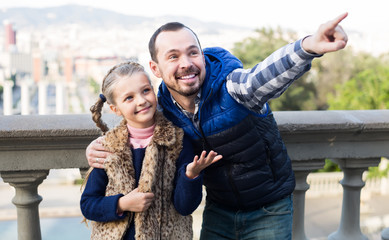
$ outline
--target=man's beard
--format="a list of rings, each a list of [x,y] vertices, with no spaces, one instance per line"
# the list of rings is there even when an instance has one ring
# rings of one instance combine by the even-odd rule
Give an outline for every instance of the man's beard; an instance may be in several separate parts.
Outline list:
[[[200,88],[200,86],[196,87],[190,87],[189,89],[185,90],[181,89],[180,87],[177,89],[173,87],[168,86],[169,88],[170,89],[175,92],[183,96],[187,97],[192,96],[198,93],[198,92]]]
[[[200,71],[200,69],[193,65],[192,65],[187,69],[186,69],[183,71],[177,72],[175,75],[176,79],[181,77],[193,74],[200,78],[198,83],[200,85],[196,87],[191,86],[187,86],[190,88],[186,90],[181,89],[179,84],[177,84],[178,89],[173,88],[169,88],[181,95],[184,96],[188,97],[198,93],[198,92],[201,87]],[[180,80],[176,81],[179,82]],[[194,85],[196,84],[195,82]]]

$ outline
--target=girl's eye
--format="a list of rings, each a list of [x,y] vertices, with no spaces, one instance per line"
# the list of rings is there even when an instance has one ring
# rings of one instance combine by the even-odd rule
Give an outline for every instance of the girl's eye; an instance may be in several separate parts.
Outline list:
[[[144,89],[144,93],[147,93],[151,91],[151,89]]]
[[[128,96],[128,98],[127,96],[125,100],[128,101],[130,101],[134,98],[132,96]]]

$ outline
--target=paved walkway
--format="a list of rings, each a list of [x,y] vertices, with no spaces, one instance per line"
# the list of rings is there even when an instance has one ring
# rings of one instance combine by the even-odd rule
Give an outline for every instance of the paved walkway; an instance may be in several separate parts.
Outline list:
[[[38,189],[38,193],[43,197],[43,201],[40,203],[39,207],[41,218],[54,217],[80,217],[79,201],[81,193],[79,185],[65,184],[48,179],[43,182]],[[305,220],[305,229],[307,237],[312,240],[325,240],[329,234],[337,230],[340,219],[342,200],[340,195],[336,197],[332,197],[310,198],[306,199]],[[370,240],[380,240],[379,232],[385,227],[389,227],[389,196],[380,196],[371,196],[362,201],[361,208],[361,229],[364,234],[368,236]],[[0,179],[0,226],[3,221],[16,220],[16,209],[11,201],[14,196],[14,189]],[[198,239],[201,226],[201,217],[203,205],[200,206],[193,215],[194,219],[194,227],[195,239]]]

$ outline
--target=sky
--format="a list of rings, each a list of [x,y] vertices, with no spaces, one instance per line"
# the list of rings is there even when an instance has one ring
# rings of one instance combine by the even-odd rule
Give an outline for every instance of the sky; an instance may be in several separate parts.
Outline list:
[[[129,0],[125,1],[113,0],[108,1],[104,0],[32,0],[2,0],[0,3],[0,9],[14,7],[29,7],[38,8],[63,5],[66,4],[77,4],[107,9],[130,15],[147,16],[152,16],[177,15],[194,17],[206,21],[215,21],[252,28],[271,27],[279,26],[297,31],[312,31],[312,33],[322,24],[345,12],[350,14],[341,24],[346,31],[356,31],[366,33],[389,32],[389,16],[388,12],[389,8],[389,1],[385,0],[324,0],[319,1],[311,0],[273,0],[269,1],[253,0],[242,0],[238,1],[224,0],[196,0],[192,1],[172,0],[141,0],[133,1]]]

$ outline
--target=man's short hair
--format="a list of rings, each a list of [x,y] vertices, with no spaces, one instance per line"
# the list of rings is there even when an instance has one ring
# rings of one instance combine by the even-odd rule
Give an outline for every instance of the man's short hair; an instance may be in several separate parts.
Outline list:
[[[155,44],[156,39],[161,32],[176,31],[177,31],[183,28],[186,28],[192,32],[196,38],[201,50],[201,47],[200,42],[197,36],[194,32],[193,30],[181,23],[177,22],[170,22],[163,25],[154,32],[149,41],[149,50],[151,58],[154,62],[158,62],[157,59],[157,52]]]

